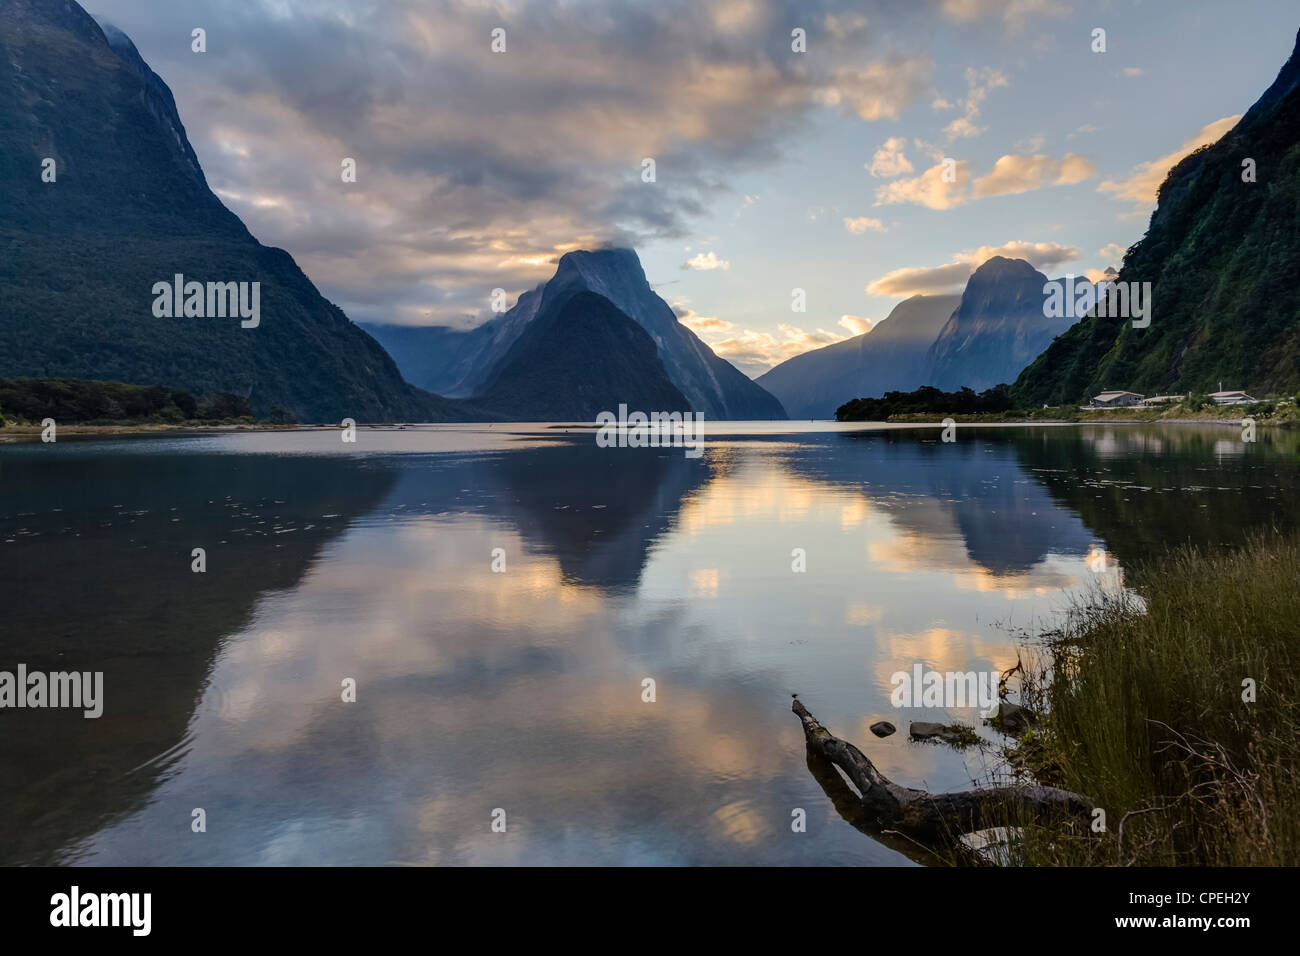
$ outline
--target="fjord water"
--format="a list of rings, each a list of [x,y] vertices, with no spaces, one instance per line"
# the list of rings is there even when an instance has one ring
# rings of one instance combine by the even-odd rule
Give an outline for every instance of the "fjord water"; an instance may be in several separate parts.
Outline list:
[[[811,771],[789,697],[796,692],[831,730],[858,743],[896,781],[937,790],[966,787],[998,762],[993,754],[908,741],[909,720],[980,721],[973,710],[894,709],[889,677],[918,663],[939,671],[1002,670],[1016,663],[1016,640],[1051,624],[1074,592],[1122,585],[1123,567],[1180,542],[1233,547],[1250,529],[1297,527],[1297,436],[1265,430],[1249,445],[1235,426],[967,427],[946,445],[935,428],[778,424],[711,425],[702,458],[674,449],[598,448],[591,430],[499,425],[361,429],[353,446],[332,429],[0,444],[0,669],[104,671],[104,716],[88,721],[78,711],[0,710],[0,862],[122,864],[911,864],[906,850],[862,833],[841,816],[842,783]],[[901,731],[880,741],[867,728],[884,718]],[[206,549],[207,572],[192,573],[192,549]],[[807,832],[792,832],[794,809],[807,811]],[[340,699],[344,679],[356,680],[356,702]],[[505,810],[506,833],[491,830],[495,809]],[[791,571],[795,548],[806,554],[806,572]],[[206,832],[192,831],[195,808],[205,811]],[[644,679],[655,680],[656,701],[643,702]]]

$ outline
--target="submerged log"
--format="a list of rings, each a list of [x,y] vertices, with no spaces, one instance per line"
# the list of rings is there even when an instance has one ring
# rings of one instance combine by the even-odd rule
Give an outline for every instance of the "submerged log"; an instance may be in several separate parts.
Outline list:
[[[1031,818],[1039,821],[1089,815],[1094,806],[1087,797],[1054,787],[1020,784],[941,794],[901,786],[886,778],[857,747],[832,735],[796,697],[791,709],[801,720],[809,750],[825,758],[842,771],[857,790],[863,806],[880,825],[927,842],[954,841],[964,834]]]

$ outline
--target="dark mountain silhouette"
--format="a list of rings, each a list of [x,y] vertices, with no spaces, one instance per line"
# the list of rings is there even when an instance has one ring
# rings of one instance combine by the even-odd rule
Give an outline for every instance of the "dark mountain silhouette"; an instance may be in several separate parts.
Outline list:
[[[606,298],[593,292],[581,292],[548,304],[546,312],[537,316],[508,352],[494,380],[475,401],[482,409],[510,416],[528,414],[544,421],[593,421],[601,411],[616,411],[621,403],[631,410],[689,412],[689,402],[669,379],[651,337]]]
[[[703,412],[709,419],[779,419],[787,417],[779,401],[714,352],[678,320],[670,306],[651,289],[635,252],[629,249],[570,252],[560,259],[554,278],[521,296],[513,309],[466,333],[437,327],[421,331],[374,325],[366,326],[389,350],[405,374],[418,385],[455,398],[478,396],[497,379],[505,363],[519,358],[518,352],[507,358],[516,342],[549,304],[584,290],[602,295],[649,334],[670,380],[688,400],[691,410]]]
[[[1020,404],[1076,403],[1105,388],[1125,388],[1149,394],[1215,391],[1219,386],[1245,389],[1255,394],[1294,393],[1300,386],[1300,33],[1296,48],[1272,85],[1232,130],[1218,141],[1187,156],[1170,171],[1161,187],[1146,235],[1128,251],[1119,274],[1120,282],[1151,282],[1150,325],[1139,329],[1124,317],[1086,318],[1050,345],[1016,380],[1012,393]],[[1256,182],[1243,181],[1245,161],[1253,160]]]
[[[928,382],[927,351],[961,299],[954,295],[932,296],[916,295],[896,305],[887,317],[865,334],[792,357],[755,380],[778,398],[793,418],[833,418],[839,405],[857,397],[878,397],[889,391],[911,391]]]
[[[996,256],[986,261],[970,276],[959,304],[928,352],[929,383],[944,391],[955,391],[965,386],[979,392],[998,384],[1011,382],[1072,320],[1044,317],[1044,288],[1048,278],[1025,260]]]
[[[409,386],[383,349],[322,296],[285,251],[261,245],[209,189],[166,84],[144,63],[130,40],[110,25],[104,30],[75,1],[7,0],[0,7],[0,125],[6,147],[0,151],[0,378],[74,378],[176,387],[198,394],[228,392],[244,396],[259,416],[279,406],[303,421],[445,420],[475,417],[470,410]],[[154,316],[154,283],[172,282],[176,273],[198,282],[260,282],[260,325],[242,329],[239,318],[167,318]],[[46,157],[55,161],[55,182],[41,179]]]

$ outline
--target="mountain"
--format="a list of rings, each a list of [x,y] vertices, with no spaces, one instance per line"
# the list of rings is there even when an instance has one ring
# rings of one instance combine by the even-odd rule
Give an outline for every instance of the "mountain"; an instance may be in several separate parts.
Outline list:
[[[968,387],[978,392],[998,384],[1009,383],[1066,328],[1071,319],[1045,317],[1044,310],[1046,276],[1024,260],[996,256],[986,261],[970,276],[957,307],[928,350],[929,383],[946,392]]]
[[[602,410],[616,412],[622,402],[632,411],[688,411],[689,405],[681,391],[671,382],[649,334],[602,295],[584,291],[549,305],[547,313],[538,315],[506,355],[501,370],[486,390],[474,401],[482,408],[508,417],[531,416],[540,421],[592,422]]]
[[[584,290],[601,295],[649,334],[670,380],[688,400],[691,410],[703,412],[709,420],[778,419],[787,417],[779,401],[715,353],[678,319],[670,306],[651,289],[636,254],[630,248],[571,252],[560,258],[555,275],[547,282],[522,295],[511,310],[468,332],[432,328],[419,335],[408,329],[371,325],[366,327],[388,348],[400,367],[417,385],[453,397],[478,396],[497,377],[514,345],[547,306]],[[437,350],[439,358],[430,358],[428,353]]]
[[[1137,329],[1126,319],[1088,317],[1054,342],[1014,383],[1013,396],[1019,404],[1075,403],[1105,388],[1124,388],[1147,394],[1207,392],[1223,387],[1244,389],[1256,395],[1300,390],[1300,33],[1294,51],[1272,85],[1233,128],[1217,142],[1187,156],[1167,173],[1145,236],[1127,252],[1118,280],[1151,283],[1150,326]],[[1255,182],[1243,181],[1245,160],[1254,160]]]
[[[755,380],[778,398],[793,418],[833,418],[839,405],[857,397],[878,397],[891,390],[911,391],[928,382],[929,369],[926,352],[961,300],[957,295],[924,296],[916,295],[896,305],[889,315],[867,333],[792,357]]]
[[[0,313],[0,378],[76,378],[175,387],[199,394],[229,392],[245,397],[259,416],[279,407],[308,422],[462,419],[475,416],[469,409],[409,386],[383,348],[322,296],[285,251],[261,245],[209,189],[168,88],[118,29],[102,27],[73,0],[5,0],[0,6]],[[247,283],[260,282],[259,323],[251,328],[235,318],[156,317],[154,285],[179,275],[200,283]],[[54,159],[55,182],[43,182],[44,159]]]

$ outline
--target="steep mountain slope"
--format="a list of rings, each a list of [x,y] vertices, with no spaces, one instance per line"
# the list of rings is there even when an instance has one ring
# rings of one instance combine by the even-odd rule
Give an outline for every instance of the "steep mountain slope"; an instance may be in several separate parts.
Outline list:
[[[1272,85],[1233,129],[1217,142],[1184,158],[1166,176],[1145,237],[1129,250],[1120,273],[1120,281],[1152,283],[1150,326],[1136,329],[1126,318],[1087,318],[1056,341],[1023,372],[1012,389],[1020,404],[1054,404],[1079,401],[1104,388],[1125,388],[1144,393],[1207,392],[1218,388],[1243,388],[1255,394],[1293,393],[1300,388],[1300,33],[1296,48]],[[1257,182],[1243,182],[1243,161],[1254,160]]]
[[[547,314],[537,316],[527,332],[507,354],[502,369],[488,389],[474,401],[484,409],[511,417],[535,416],[537,420],[591,422],[601,411],[617,412],[621,402],[631,411],[687,412],[690,404],[668,377],[651,336],[604,297],[592,292],[580,292],[550,305]]]
[[[570,252],[560,259],[555,275],[548,282],[520,296],[514,308],[469,332],[432,331],[426,335],[427,348],[444,350],[441,359],[431,361],[419,354],[426,346],[417,344],[419,338],[404,330],[395,334],[378,326],[371,327],[380,340],[391,347],[398,365],[412,376],[417,385],[454,397],[477,395],[500,374],[506,355],[547,305],[584,290],[602,295],[649,333],[671,381],[687,397],[692,410],[701,411],[710,419],[784,419],[785,411],[777,400],[728,362],[720,358],[690,330],[681,324],[667,303],[652,291],[634,251],[628,249]]]
[[[472,417],[471,411],[407,385],[385,351],[318,292],[285,251],[260,245],[208,188],[169,91],[120,31],[105,31],[73,0],[5,0],[0,6],[0,281],[0,377],[68,377],[176,387],[201,394],[225,391],[245,396],[259,415],[279,406],[303,421],[443,420]],[[239,318],[156,318],[153,285],[178,275],[195,282],[260,282],[260,325],[242,329]],[[43,159],[56,160],[56,181],[42,182]]]
[[[916,295],[896,305],[887,317],[865,334],[792,357],[755,380],[778,398],[792,418],[833,418],[838,406],[856,397],[878,397],[891,390],[910,391],[928,383],[927,351],[961,299],[955,295],[930,296]]]
[[[969,278],[959,305],[929,349],[929,383],[944,391],[955,391],[965,386],[980,392],[996,384],[1010,383],[1073,319],[1044,317],[1044,284],[1049,280],[1027,261],[996,256],[983,263]]]

